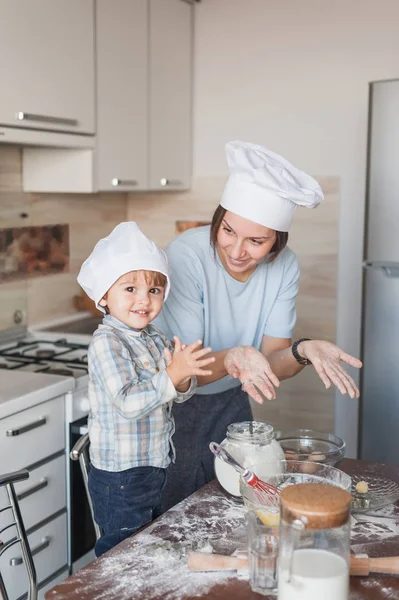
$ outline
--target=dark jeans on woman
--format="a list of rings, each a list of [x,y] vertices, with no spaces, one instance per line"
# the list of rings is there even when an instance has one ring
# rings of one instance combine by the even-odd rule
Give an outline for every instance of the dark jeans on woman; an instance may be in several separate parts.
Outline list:
[[[214,441],[219,443],[225,438],[227,427],[230,423],[252,420],[252,414],[247,394],[238,386],[225,392],[205,395],[195,394],[186,402],[173,405],[172,413],[175,420],[176,430],[172,440],[176,450],[176,462],[168,467],[167,474],[167,482],[162,497],[162,513],[196,491],[215,477],[214,464],[214,457],[209,448],[209,442]]]
[[[98,469],[91,465],[89,476],[89,489],[93,505],[95,520],[103,532],[102,537],[96,542],[94,554],[98,557],[134,533],[160,514],[161,495],[166,482],[166,469],[154,467],[138,467],[119,472],[110,472]]]

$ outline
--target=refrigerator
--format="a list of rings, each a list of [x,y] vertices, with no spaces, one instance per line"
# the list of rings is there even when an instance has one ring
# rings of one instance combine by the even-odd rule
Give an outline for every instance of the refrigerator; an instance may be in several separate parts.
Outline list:
[[[399,464],[399,79],[370,83],[366,209],[363,272],[362,340],[362,360],[360,409],[359,414],[359,454],[361,459]]]

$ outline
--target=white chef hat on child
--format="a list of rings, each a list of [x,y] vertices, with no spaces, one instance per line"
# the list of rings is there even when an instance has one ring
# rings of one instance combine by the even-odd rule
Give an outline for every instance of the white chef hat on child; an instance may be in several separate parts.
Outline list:
[[[131,271],[144,270],[159,272],[166,276],[167,282],[165,293],[165,300],[168,295],[170,287],[167,256],[153,241],[146,237],[135,222],[123,222],[116,226],[111,233],[96,244],[92,252],[81,267],[77,280],[86,293],[95,303],[97,308],[105,313],[104,309],[99,302],[114,283],[123,275]]]
[[[322,190],[316,180],[292,165],[282,157],[262,146],[245,142],[233,141],[226,144],[226,152],[230,175],[225,187],[220,204],[226,209],[249,220],[275,230],[284,232],[289,231],[295,209],[299,206],[315,209],[323,198]]]

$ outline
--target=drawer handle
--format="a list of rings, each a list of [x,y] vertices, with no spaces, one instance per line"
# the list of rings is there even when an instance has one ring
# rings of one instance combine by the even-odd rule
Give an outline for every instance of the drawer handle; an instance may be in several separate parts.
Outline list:
[[[56,117],[31,113],[27,113],[22,111],[17,111],[15,114],[15,119],[19,121],[32,121],[44,123],[48,123],[64,125],[69,126],[78,126],[78,120],[69,118],[60,117]]]
[[[8,437],[12,437],[20,435],[31,430],[39,427],[45,425],[47,421],[46,417],[41,417],[41,418],[34,422],[23,426],[18,428],[19,429],[10,429],[6,431],[6,436]]]
[[[166,178],[161,178],[160,181],[160,185],[163,187],[179,185],[182,185],[182,181],[178,179],[172,179],[170,180]]]
[[[33,556],[34,556],[42,551],[48,547],[49,547],[50,543],[50,537],[47,536],[43,538],[40,544],[31,550],[32,557]],[[18,557],[10,559],[10,563],[9,563],[11,567],[18,566],[23,563],[23,558],[21,557]]]
[[[116,178],[112,178],[111,183],[113,187],[126,186],[136,186],[138,185],[138,181],[133,179],[129,179],[123,180]]]
[[[48,486],[48,481],[44,476],[38,483],[17,495],[17,500],[20,501],[31,495],[36,492]]]

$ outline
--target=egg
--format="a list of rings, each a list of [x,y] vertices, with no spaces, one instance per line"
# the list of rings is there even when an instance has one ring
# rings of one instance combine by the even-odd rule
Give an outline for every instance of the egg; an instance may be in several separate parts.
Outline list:
[[[314,451],[313,453],[312,451],[308,457],[308,460],[316,462],[322,462],[326,460],[326,455],[320,452]]]
[[[291,450],[286,450],[284,453],[287,461],[296,461],[299,459],[298,454]]]
[[[303,473],[310,474],[314,473],[317,469],[317,464],[316,466],[315,461],[303,461],[301,465],[300,464],[300,469]]]
[[[280,522],[280,514],[278,513],[273,513],[264,511],[259,509],[260,510],[255,510],[257,515],[264,525],[274,527],[274,526],[278,526]]]

